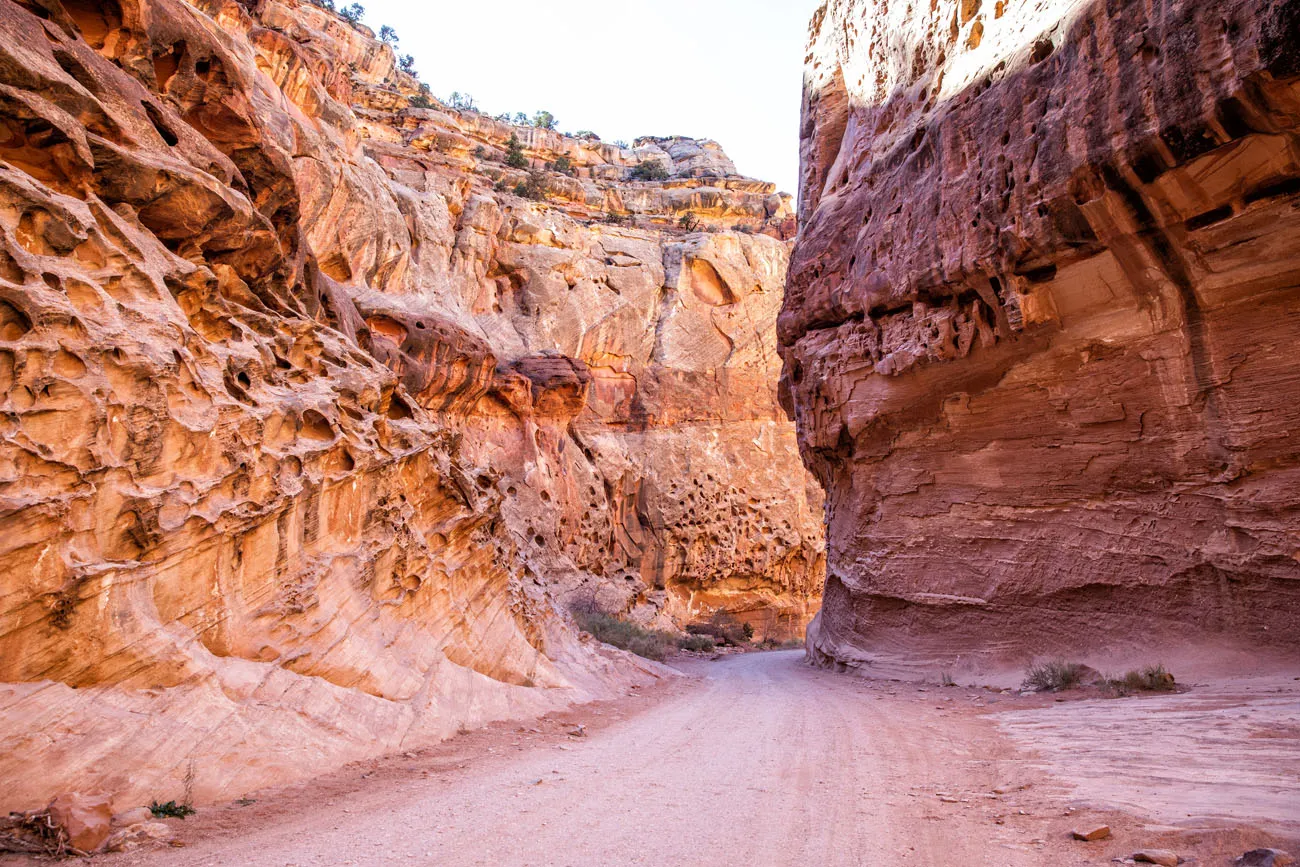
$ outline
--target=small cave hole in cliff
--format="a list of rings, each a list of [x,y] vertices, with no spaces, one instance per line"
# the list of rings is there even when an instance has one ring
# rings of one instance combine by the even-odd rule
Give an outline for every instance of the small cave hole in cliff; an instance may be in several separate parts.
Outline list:
[[[390,397],[389,406],[387,412],[387,417],[392,420],[410,420],[414,419],[415,415],[413,411],[406,401],[399,395],[395,393]]]
[[[170,50],[154,56],[153,63],[159,89],[165,92],[171,80],[179,70],[185,58],[187,47],[183,40],[174,44]]]
[[[28,315],[14,305],[4,300],[0,300],[0,339],[11,342],[16,342],[32,330],[33,324]]]
[[[107,47],[111,36],[119,32],[122,26],[122,9],[118,0],[62,0],[63,7],[75,25],[79,33],[92,48],[102,51]]]

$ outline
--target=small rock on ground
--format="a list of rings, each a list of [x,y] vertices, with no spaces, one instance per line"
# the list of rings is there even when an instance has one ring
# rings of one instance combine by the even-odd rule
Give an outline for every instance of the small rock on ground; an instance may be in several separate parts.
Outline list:
[[[1094,841],[1106,839],[1111,836],[1111,831],[1109,827],[1105,825],[1101,825],[1088,828],[1072,830],[1072,837],[1077,840],[1084,841]]]
[[[1179,856],[1168,850],[1149,849],[1133,853],[1132,858],[1135,862],[1161,865],[1161,867],[1176,867],[1180,862]]]
[[[1233,863],[1238,867],[1290,867],[1296,863],[1296,859],[1285,851],[1268,848],[1260,848],[1245,853]]]

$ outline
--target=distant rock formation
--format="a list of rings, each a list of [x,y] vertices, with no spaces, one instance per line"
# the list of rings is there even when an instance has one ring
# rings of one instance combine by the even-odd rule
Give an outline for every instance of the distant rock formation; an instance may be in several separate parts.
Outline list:
[[[1102,643],[1214,638],[1293,644],[1300,641],[1300,331],[1300,6],[1284,0],[1144,3],[830,0],[813,21],[804,109],[800,227],[779,334],[786,365],[782,393],[798,420],[803,453],[827,491],[828,577],[824,608],[809,637],[812,656],[826,662],[861,665],[876,648],[919,647],[949,655],[1079,649]]]
[[[800,465],[793,426],[778,407],[776,327],[794,225],[789,200],[768,184],[741,177],[714,142],[644,139],[631,149],[502,123],[434,101],[368,30],[297,0],[0,0],[0,696],[0,771],[7,809],[38,808],[59,791],[105,792],[127,807],[155,798],[213,800],[450,734],[489,719],[533,714],[654,676],[651,669],[578,635],[563,610],[582,601],[658,626],[682,625],[723,608],[753,624],[759,638],[798,635],[817,606],[824,564],[819,493]],[[667,180],[631,181],[636,165],[657,161]],[[514,134],[527,166],[504,164]]]

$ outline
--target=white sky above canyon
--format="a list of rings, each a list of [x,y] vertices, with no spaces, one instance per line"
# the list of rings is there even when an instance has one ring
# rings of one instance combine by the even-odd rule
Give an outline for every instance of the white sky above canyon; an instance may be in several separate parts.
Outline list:
[[[799,111],[808,22],[821,0],[662,0],[658,2],[562,3],[527,0],[434,0],[361,0],[367,11],[363,21],[377,32],[384,23],[397,29],[401,53],[414,54],[421,77],[444,100],[453,91],[472,94],[481,110],[490,113],[552,111],[562,131],[594,130],[606,141],[631,140],[642,135],[683,135],[718,140],[743,174],[775,182],[784,192],[797,193]]]

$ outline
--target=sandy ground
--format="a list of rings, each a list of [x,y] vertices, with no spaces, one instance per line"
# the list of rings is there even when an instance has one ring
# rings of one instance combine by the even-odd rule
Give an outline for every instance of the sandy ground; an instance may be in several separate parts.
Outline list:
[[[253,794],[245,804],[211,808],[176,826],[183,846],[96,858],[95,865],[294,867],[313,865],[556,865],[707,864],[711,867],[800,865],[1018,867],[1033,865],[1103,865],[1145,846],[1172,848],[1193,864],[1224,865],[1246,849],[1265,844],[1300,850],[1297,715],[1300,682],[1273,680],[1265,691],[1058,702],[1049,697],[1024,698],[983,689],[857,677],[811,670],[798,652],[748,654],[684,666],[691,677],[540,721],[503,725],[463,736],[434,749],[361,765],[312,783]],[[1071,828],[1109,823],[1112,839],[1090,844],[1071,841]]]

